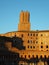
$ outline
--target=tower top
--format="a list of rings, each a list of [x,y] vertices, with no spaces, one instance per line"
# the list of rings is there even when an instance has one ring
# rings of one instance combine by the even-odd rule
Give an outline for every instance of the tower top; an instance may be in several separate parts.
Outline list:
[[[28,22],[30,21],[30,13],[27,11],[21,11],[20,16],[20,22],[22,23],[25,22],[23,23]]]
[[[20,16],[20,21],[18,26],[18,30],[21,31],[29,31],[30,29],[30,13],[27,11],[21,11]]]

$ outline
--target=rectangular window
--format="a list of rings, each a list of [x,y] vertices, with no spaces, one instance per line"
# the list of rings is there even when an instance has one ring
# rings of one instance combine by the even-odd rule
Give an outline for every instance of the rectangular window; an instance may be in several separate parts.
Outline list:
[[[23,34],[20,36],[23,37]]]
[[[35,48],[35,46],[32,47]]]
[[[35,36],[35,34],[32,35]]]
[[[32,34],[31,35],[32,37]]]
[[[32,46],[29,47],[32,49]]]
[[[43,42],[40,43],[43,44]]]
[[[28,47],[29,49],[29,46]]]
[[[29,39],[28,42],[29,44]]]
[[[32,43],[32,40],[28,40],[28,43]]]
[[[29,32],[28,35],[29,37]]]
[[[43,48],[43,46],[40,47]]]
[[[38,43],[38,41],[35,42]]]
[[[30,54],[28,57],[30,58]]]
[[[43,36],[43,34],[40,35]]]
[[[26,59],[26,54],[25,57]]]
[[[35,35],[38,36],[38,34]]]
[[[45,47],[48,48],[48,45]]]

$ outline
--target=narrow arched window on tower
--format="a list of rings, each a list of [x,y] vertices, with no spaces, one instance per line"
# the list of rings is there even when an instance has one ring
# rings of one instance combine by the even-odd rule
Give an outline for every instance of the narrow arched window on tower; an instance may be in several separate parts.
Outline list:
[[[23,14],[23,22],[24,20],[24,12]]]

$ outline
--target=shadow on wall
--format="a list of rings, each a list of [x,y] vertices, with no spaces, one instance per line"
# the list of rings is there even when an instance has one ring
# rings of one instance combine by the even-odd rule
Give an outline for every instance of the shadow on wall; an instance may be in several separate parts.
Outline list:
[[[7,42],[12,42],[12,46],[18,48],[19,50],[24,49],[23,44],[23,40],[22,39],[15,36],[11,38],[10,37],[0,36],[0,64],[3,65],[18,65],[19,61],[20,61],[19,54],[17,53],[12,52],[8,50],[5,46],[6,41]],[[9,43],[7,43],[7,44],[8,44]]]
[[[11,38],[10,37],[0,36],[0,48],[5,48],[5,43],[7,42],[11,42],[12,43],[12,47],[15,47],[19,49],[20,50],[25,49],[25,47],[23,45],[23,40],[20,38],[15,36]]]
[[[19,62],[18,57],[19,59],[19,54],[18,53],[14,53],[10,51],[4,49],[0,49],[0,65],[14,65],[12,64],[17,65],[18,65]]]
[[[12,46],[18,48],[20,50],[22,50],[26,48],[23,46],[23,42],[22,38],[21,38],[14,36],[12,39]]]

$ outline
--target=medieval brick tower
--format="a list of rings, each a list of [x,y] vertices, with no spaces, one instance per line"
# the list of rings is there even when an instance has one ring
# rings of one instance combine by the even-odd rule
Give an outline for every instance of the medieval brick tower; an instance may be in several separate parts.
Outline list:
[[[27,62],[23,60],[20,60],[19,65],[49,65],[48,60],[49,62],[49,30],[43,30],[39,31],[38,29],[38,31],[30,30],[30,13],[26,11],[27,12],[21,11],[20,16],[20,18],[18,26],[18,31],[9,32],[4,34],[0,34],[0,36],[4,36],[9,37],[18,36],[16,37],[22,38],[23,42],[23,47],[24,45],[25,49],[20,50],[14,47],[12,47],[12,43],[10,42],[6,42],[5,45],[8,49],[10,51],[14,52],[15,53],[19,53],[19,57],[23,59],[27,59]],[[8,43],[8,44],[7,45],[7,43]],[[17,44],[17,43],[16,42],[16,44]],[[29,62],[28,63],[28,61],[29,61]]]
[[[20,21],[18,25],[18,31],[30,31],[30,16],[29,12],[23,12],[23,10],[20,14]]]

